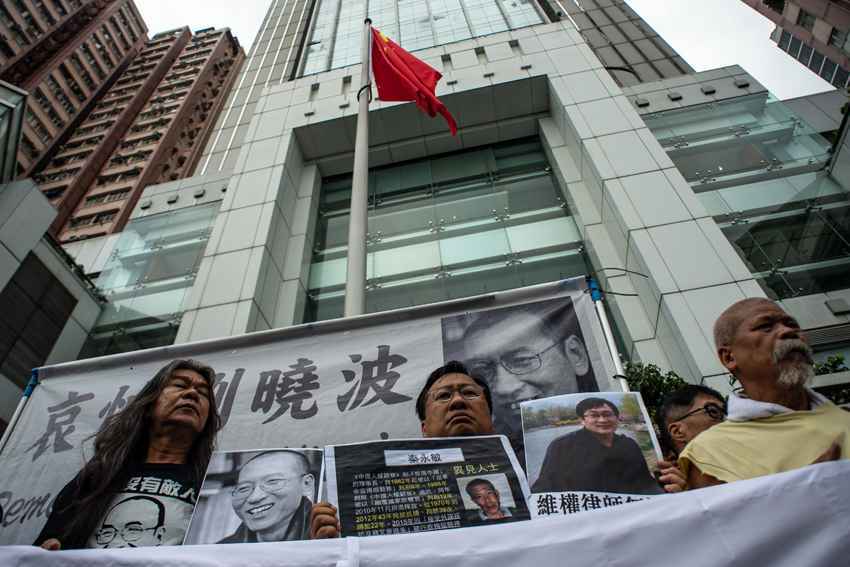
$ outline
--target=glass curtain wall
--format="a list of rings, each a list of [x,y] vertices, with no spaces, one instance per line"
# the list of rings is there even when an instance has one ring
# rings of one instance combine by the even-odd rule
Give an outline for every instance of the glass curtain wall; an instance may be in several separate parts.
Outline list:
[[[132,220],[123,231],[109,260],[97,280],[97,286],[109,301],[83,349],[82,357],[91,357],[172,344],[178,328],[185,296],[191,289],[209,237],[220,203],[216,202],[157,214]]]
[[[417,50],[536,24],[543,23],[543,17],[533,0],[321,0],[306,52],[303,74],[308,75],[359,63],[363,22],[367,15],[372,19],[373,25],[409,51]]]
[[[535,137],[376,169],[370,171],[367,272],[367,312],[376,312],[464,297],[562,279],[587,273],[579,232],[557,188],[539,140]],[[323,179],[306,319],[311,322],[343,316],[351,175]]]
[[[766,95],[753,95],[728,101],[657,113],[646,117],[646,122],[769,296],[778,299],[850,288],[850,193],[831,178],[825,168],[831,154],[829,144],[783,104]]]

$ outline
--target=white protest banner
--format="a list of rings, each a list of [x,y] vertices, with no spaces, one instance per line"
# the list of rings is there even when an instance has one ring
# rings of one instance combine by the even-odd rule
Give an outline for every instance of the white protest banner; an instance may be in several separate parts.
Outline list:
[[[661,455],[651,422],[639,392],[604,392],[600,393],[568,394],[521,403],[527,475],[533,496],[531,507],[536,516],[566,515],[645,500],[665,493],[653,474]]]
[[[850,508],[850,460],[814,465],[799,470],[657,498],[647,502],[584,514],[445,531],[363,538],[346,538],[282,543],[68,551],[56,553],[31,546],[0,546],[0,565],[36,567],[137,567],[338,567],[346,566],[417,567],[502,567],[568,565],[615,565],[619,567],[644,567],[650,562],[691,567],[733,567],[763,565],[774,567],[833,567],[846,565],[850,550],[846,526]]]
[[[524,474],[507,439],[503,436],[476,436],[382,441],[332,446],[325,447],[328,494],[329,501],[337,507],[343,536],[365,536],[412,533],[527,520],[531,518],[527,505],[530,495]]]
[[[217,441],[218,450],[230,451],[282,447],[313,447],[373,440],[418,437],[421,431],[415,412],[415,399],[430,372],[451,358],[462,359],[488,380],[493,391],[495,424],[521,450],[518,400],[571,392],[609,389],[613,366],[584,279],[576,279],[442,304],[300,326],[74,362],[38,370],[39,381],[0,455],[0,544],[32,543],[46,520],[53,498],[91,456],[90,439],[105,418],[121,410],[159,369],[175,358],[194,358],[212,366],[218,372],[213,394],[224,424]]]

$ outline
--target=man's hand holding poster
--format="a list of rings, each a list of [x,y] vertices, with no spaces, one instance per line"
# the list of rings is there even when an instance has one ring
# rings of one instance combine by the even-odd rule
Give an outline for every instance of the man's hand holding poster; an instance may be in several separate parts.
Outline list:
[[[536,517],[582,512],[645,499],[664,493],[653,473],[661,456],[653,429],[639,393],[600,393],[570,394],[521,403],[527,474],[532,493],[531,508]]]
[[[527,520],[531,517],[526,503],[530,495],[523,473],[510,445],[503,436],[380,441],[325,447],[328,498],[338,509],[343,536],[360,536],[408,533],[465,527],[491,523]]]

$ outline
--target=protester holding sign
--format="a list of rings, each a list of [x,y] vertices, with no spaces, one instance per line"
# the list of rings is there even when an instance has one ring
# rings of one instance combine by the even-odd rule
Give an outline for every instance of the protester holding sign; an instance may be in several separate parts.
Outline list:
[[[720,315],[714,326],[714,338],[720,362],[743,385],[743,395],[731,394],[727,402],[727,420],[703,432],[685,447],[679,459],[680,466],[687,472],[689,487],[696,488],[792,470],[817,462],[850,458],[850,415],[807,386],[814,373],[811,349],[805,341],[798,322],[772,301],[761,298],[748,298],[733,304]]]
[[[450,361],[430,374],[417,399],[416,410],[420,422],[423,437],[430,438],[487,435],[495,433],[492,418],[492,398],[487,383],[475,376],[460,362]],[[315,505],[312,510],[310,535],[312,539],[338,538],[341,530],[336,508],[327,502],[322,502]]]
[[[197,361],[182,359],[173,361],[161,369],[123,409],[106,419],[94,439],[94,455],[75,478],[63,488],[54,502],[52,512],[35,543],[49,550],[84,548],[132,547],[158,545],[178,545],[182,543],[202,479],[213,450],[215,439],[220,423],[212,389],[215,375],[213,369]]]
[[[378,441],[325,447],[328,499],[338,504],[342,536],[364,536],[414,533],[475,526],[485,523],[504,523],[531,519],[526,501],[530,496],[523,472],[507,439],[503,436],[466,436],[456,437]]]

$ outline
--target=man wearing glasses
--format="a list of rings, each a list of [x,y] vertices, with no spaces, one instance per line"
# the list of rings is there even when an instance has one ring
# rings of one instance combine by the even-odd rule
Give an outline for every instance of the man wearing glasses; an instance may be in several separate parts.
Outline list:
[[[492,402],[490,390],[486,382],[474,375],[460,362],[450,361],[430,374],[417,399],[416,410],[420,422],[423,437],[432,438],[490,435],[495,433],[492,418]],[[313,507],[310,534],[311,539],[339,538],[340,528],[336,510],[330,503],[320,502]]]
[[[217,543],[279,542],[308,539],[310,512],[315,494],[315,480],[306,457],[300,452],[281,450],[260,453],[244,464],[239,472],[237,483],[231,492],[233,510],[242,522],[235,532]]]
[[[725,402],[721,394],[715,390],[701,385],[688,385],[666,395],[658,411],[659,431],[659,439],[663,453],[674,462],[686,445],[700,433],[721,422],[725,419]]]
[[[158,499],[140,495],[127,498],[122,500],[112,507],[104,519],[102,524],[95,534],[97,546],[101,548],[114,548],[156,546],[162,545],[165,532],[165,506]]]
[[[555,439],[549,446],[538,478],[532,487],[532,492],[594,491],[627,494],[659,494],[665,492],[650,473],[640,448],[636,442],[627,436],[616,434],[619,424],[619,410],[615,404],[605,398],[589,397],[576,404],[576,413],[581,420],[583,428]]]

